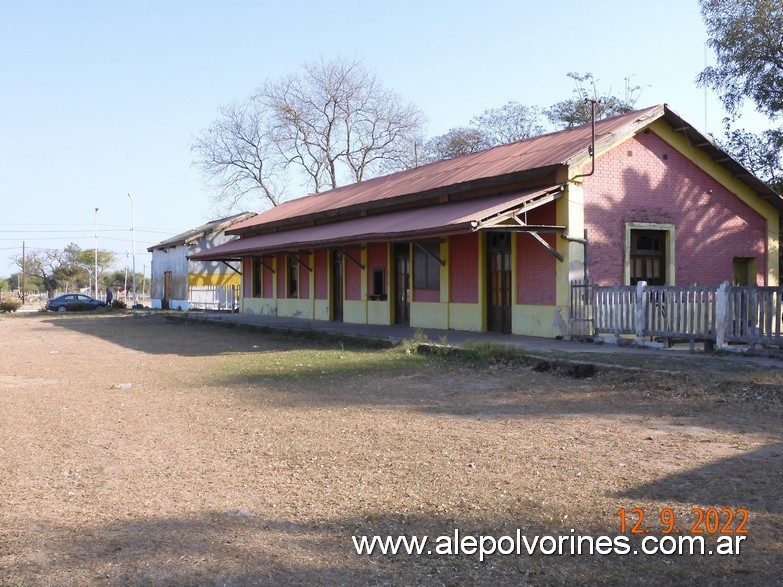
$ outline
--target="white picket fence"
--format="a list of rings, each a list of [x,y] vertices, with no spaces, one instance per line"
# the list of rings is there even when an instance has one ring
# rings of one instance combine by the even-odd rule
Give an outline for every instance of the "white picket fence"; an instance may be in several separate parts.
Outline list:
[[[189,287],[188,296],[188,308],[192,310],[224,310],[233,311],[239,308],[239,287],[234,285],[227,286],[193,286]]]
[[[644,281],[634,286],[597,286],[575,280],[571,285],[570,315],[572,338],[606,334],[619,335],[634,335],[638,342],[647,337],[686,340],[692,342],[703,341],[718,348],[726,348],[730,343],[754,346],[760,344],[783,346],[783,287],[731,286],[724,282],[717,287],[689,286],[648,286]]]

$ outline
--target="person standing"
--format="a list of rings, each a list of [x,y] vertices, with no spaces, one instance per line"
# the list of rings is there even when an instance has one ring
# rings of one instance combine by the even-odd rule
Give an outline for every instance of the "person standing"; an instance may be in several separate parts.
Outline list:
[[[110,287],[106,287],[106,302],[107,306],[111,307],[113,298],[113,293]]]

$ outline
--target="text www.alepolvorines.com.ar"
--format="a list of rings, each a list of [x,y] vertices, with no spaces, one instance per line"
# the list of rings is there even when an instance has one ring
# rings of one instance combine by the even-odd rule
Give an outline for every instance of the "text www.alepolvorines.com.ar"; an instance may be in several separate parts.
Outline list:
[[[452,534],[441,535],[431,539],[427,536],[406,535],[392,536],[352,536],[355,552],[360,555],[459,555],[478,556],[481,562],[488,556],[518,556],[539,554],[548,556],[577,555],[656,555],[714,555],[723,556],[740,554],[741,543],[748,537],[737,535],[721,535],[707,538],[703,536],[685,535],[644,536],[636,544],[632,544],[630,537],[625,535],[610,536],[604,535],[594,537],[575,534],[573,528],[568,535],[545,535],[528,537],[517,530],[515,535],[499,536],[463,534],[456,528]]]

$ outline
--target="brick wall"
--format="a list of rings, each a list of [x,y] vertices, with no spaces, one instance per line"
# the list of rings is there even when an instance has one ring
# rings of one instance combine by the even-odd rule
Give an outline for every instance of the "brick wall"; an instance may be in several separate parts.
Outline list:
[[[597,159],[595,175],[585,179],[585,221],[588,231],[591,277],[596,284],[623,284],[625,222],[669,223],[675,226],[676,281],[678,285],[713,285],[723,280],[732,280],[732,265],[734,257],[753,257],[757,259],[757,282],[764,285],[766,273],[766,223],[764,219],[651,131],[638,135]]]
[[[277,299],[285,299],[287,296],[287,255],[278,255],[276,267],[277,273]]]
[[[315,291],[315,299],[323,300],[328,299],[329,289],[329,255],[327,250],[316,250],[314,254],[314,259],[315,283],[314,287]]]
[[[299,299],[310,299],[310,271],[301,263],[298,264],[299,278]],[[298,258],[310,267],[313,268],[311,255],[302,253]]]
[[[271,267],[273,259],[271,257],[263,258],[266,266],[263,267],[262,281],[263,297],[268,299],[273,297],[274,274],[267,266]]]
[[[361,268],[351,261],[347,260],[344,261],[345,281],[345,300],[361,300]],[[360,254],[358,250],[348,251],[353,257],[358,259]]]
[[[253,277],[252,273],[253,259],[245,256],[242,260],[243,297],[248,298],[252,297],[252,293]]]
[[[558,260],[539,242],[529,235],[521,233],[517,236],[517,246],[518,304],[541,305],[554,305],[556,301],[556,273]],[[555,203],[532,210],[527,217],[527,223],[533,225],[556,225],[556,212]],[[554,234],[540,234],[551,246],[556,247],[558,236]]]
[[[463,235],[458,235],[450,237],[449,264],[450,297],[452,303],[478,303],[479,295],[478,272],[479,262],[479,245],[477,232]]]
[[[385,290],[388,294],[388,270],[387,266],[388,260],[388,245],[385,243],[369,243],[367,249],[367,292],[372,295],[373,289],[374,270],[382,268],[384,272]]]

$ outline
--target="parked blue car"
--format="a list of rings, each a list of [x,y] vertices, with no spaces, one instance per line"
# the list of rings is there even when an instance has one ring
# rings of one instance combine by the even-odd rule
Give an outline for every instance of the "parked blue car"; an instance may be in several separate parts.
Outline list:
[[[64,294],[48,300],[45,307],[49,311],[56,311],[60,312],[73,311],[94,310],[101,307],[107,307],[106,302],[96,299],[84,294]]]

